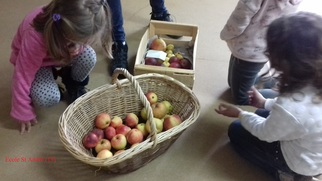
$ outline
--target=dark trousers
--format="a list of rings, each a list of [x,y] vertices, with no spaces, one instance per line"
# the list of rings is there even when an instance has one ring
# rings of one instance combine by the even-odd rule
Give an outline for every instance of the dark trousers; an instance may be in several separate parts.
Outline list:
[[[228,130],[228,134],[231,143],[237,152],[243,157],[254,164],[263,169],[270,174],[279,180],[278,175],[279,171],[286,172],[286,173],[295,174],[288,166],[286,163],[280,148],[280,142],[278,141],[270,143],[260,140],[245,129],[241,124],[239,120],[235,120],[237,121],[232,122]],[[269,115],[269,111],[261,109],[258,109],[255,113],[263,117],[267,117]]]

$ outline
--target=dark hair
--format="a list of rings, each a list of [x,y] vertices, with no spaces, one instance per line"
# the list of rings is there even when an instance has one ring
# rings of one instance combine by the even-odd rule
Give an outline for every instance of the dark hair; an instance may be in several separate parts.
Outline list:
[[[112,40],[111,33],[112,29],[111,22],[111,15],[109,7],[105,0],[53,0],[48,5],[43,8],[43,12],[36,16],[32,24],[37,31],[42,33],[49,53],[53,59],[61,61],[62,60],[69,62],[71,57],[67,48],[67,43],[71,42],[83,44],[89,44],[89,42],[95,42],[99,40],[106,53],[111,57],[111,52]]]
[[[272,22],[269,26],[267,32],[267,53],[272,67],[281,72],[280,93],[287,93],[303,87],[309,84],[311,84],[322,91],[322,17],[313,13],[303,12],[281,17]]]

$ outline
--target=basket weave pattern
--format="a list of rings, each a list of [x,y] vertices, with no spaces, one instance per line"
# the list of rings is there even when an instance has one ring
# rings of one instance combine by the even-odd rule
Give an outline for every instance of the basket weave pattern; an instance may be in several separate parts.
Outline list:
[[[73,103],[69,105],[59,119],[58,129],[61,140],[65,148],[77,159],[87,164],[103,168],[112,173],[124,173],[133,171],[145,165],[166,151],[172,145],[185,129],[196,121],[200,112],[200,105],[198,100],[192,91],[182,83],[168,76],[151,73],[132,77],[125,69],[118,69],[112,77],[116,77],[120,73],[124,74],[129,79],[117,80],[111,84],[104,85],[91,91],[79,98]],[[173,114],[179,115],[183,121],[180,125],[173,128],[167,131],[156,134],[155,124],[151,122],[152,128],[152,133],[148,138],[134,148],[128,149],[123,152],[108,159],[99,159],[94,157],[91,151],[83,147],[82,142],[83,136],[93,129],[93,121],[96,115],[102,112],[106,112],[113,116],[117,115],[123,118],[128,113],[132,112],[139,115],[142,108],[147,108],[148,112],[148,121],[151,121],[153,117],[151,107],[143,94],[149,91],[154,91],[158,96],[158,100],[168,100],[174,106]]]

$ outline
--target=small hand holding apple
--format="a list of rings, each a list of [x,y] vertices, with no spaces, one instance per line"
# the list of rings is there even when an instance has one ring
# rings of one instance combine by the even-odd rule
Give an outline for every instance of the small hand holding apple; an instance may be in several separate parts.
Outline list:
[[[31,128],[31,126],[32,126],[36,124],[38,122],[36,118],[30,121],[25,122],[19,121],[18,121],[20,125],[20,133],[21,135],[25,133],[25,131],[30,132]]]
[[[222,103],[217,107],[219,108],[214,110],[219,114],[221,114],[228,117],[232,117],[234,118],[239,116],[239,115],[242,111],[243,110],[233,105],[231,105]]]
[[[266,99],[261,95],[255,87],[252,87],[250,91],[248,91],[249,100],[249,104],[252,106],[256,107],[257,108],[264,108],[265,103]]]

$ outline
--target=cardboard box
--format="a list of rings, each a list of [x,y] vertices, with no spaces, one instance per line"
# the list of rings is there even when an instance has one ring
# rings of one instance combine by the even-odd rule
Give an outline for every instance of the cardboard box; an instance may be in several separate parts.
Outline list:
[[[154,21],[152,19],[148,28],[142,37],[138,49],[136,59],[134,67],[134,75],[138,75],[148,73],[157,73],[167,75],[176,79],[183,83],[187,86],[192,89],[194,84],[195,76],[196,52],[197,48],[198,32],[199,31],[198,26],[194,25],[186,24],[174,23],[172,22]],[[149,65],[145,65],[144,61],[148,48],[149,41],[156,35],[163,38],[167,44],[172,44],[176,47],[180,47],[181,50],[185,48],[185,57],[187,55],[192,62],[192,69],[171,68],[167,67]],[[166,35],[173,35],[182,36],[181,38],[175,39],[171,38]]]

